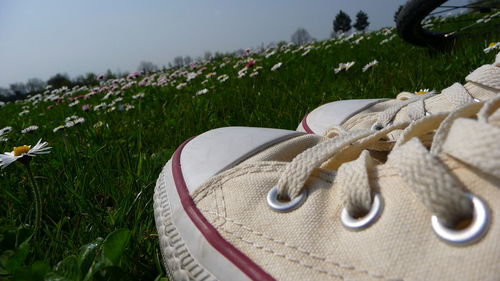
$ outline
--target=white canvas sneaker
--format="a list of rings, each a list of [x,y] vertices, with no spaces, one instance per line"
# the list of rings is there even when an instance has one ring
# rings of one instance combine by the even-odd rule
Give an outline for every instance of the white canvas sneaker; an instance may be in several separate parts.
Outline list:
[[[448,112],[465,104],[488,99],[495,97],[500,91],[500,52],[492,65],[483,65],[467,76],[465,85],[456,83],[444,90],[439,94],[424,91],[420,94],[405,92],[400,93],[395,99],[358,99],[337,101],[322,105],[306,115],[298,126],[298,131],[321,135],[336,134],[344,130],[375,129],[380,129],[394,123],[416,120],[430,114],[441,112]]]
[[[497,280],[500,275],[500,223],[497,218],[500,211],[500,97],[485,102],[471,103],[448,113],[437,113],[412,122],[396,123],[379,131],[358,130],[341,133],[335,138],[284,130],[234,127],[212,130],[184,142],[165,166],[157,181],[154,198],[155,218],[165,265],[172,280]],[[385,137],[395,130],[402,130],[394,146],[383,150]],[[421,140],[432,131],[436,131],[428,144]]]

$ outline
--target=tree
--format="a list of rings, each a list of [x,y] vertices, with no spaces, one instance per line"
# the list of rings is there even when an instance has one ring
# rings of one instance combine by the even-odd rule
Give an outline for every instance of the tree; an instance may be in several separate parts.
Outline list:
[[[292,35],[291,37],[291,41],[295,44],[298,45],[302,45],[311,42],[313,39],[310,35],[306,29],[302,28],[298,28]]]
[[[14,100],[17,100],[25,98],[28,94],[28,92],[27,88],[25,84],[21,82],[17,82],[19,83],[14,83],[9,85],[11,91],[14,95]]]
[[[29,78],[26,84],[27,91],[30,93],[41,91],[43,90],[46,85],[45,82],[40,79],[36,78]]]
[[[340,10],[338,14],[336,16],[334,21],[333,22],[333,28],[334,32],[339,33],[344,33],[348,32],[351,28],[351,21],[350,17],[346,13],[341,10]]]
[[[52,86],[55,90],[64,86],[71,87],[72,84],[67,74],[62,74],[58,73],[52,77],[47,81],[47,84]]]
[[[193,61],[191,57],[189,56],[185,56],[184,59],[184,65],[189,66],[192,62]]]
[[[182,56],[178,56],[174,58],[174,66],[176,67],[180,67],[184,66],[184,61]]]
[[[81,86],[85,85],[88,86],[92,86],[97,84],[97,77],[94,73],[90,73],[90,72],[85,75],[81,75],[77,76],[74,80],[74,83]]]
[[[356,15],[356,21],[354,25],[352,26],[358,31],[360,31],[364,32],[369,25],[370,24],[368,21],[368,15],[364,12],[361,9]]]
[[[204,55],[204,59],[207,61],[210,61],[213,57],[212,53],[209,51],[205,51]]]
[[[147,61],[141,61],[137,69],[139,72],[148,73],[156,71],[158,71],[159,67],[151,62]]]
[[[403,8],[403,4],[402,6],[401,4],[395,12],[394,17],[394,21],[397,23],[398,18],[399,14]]]

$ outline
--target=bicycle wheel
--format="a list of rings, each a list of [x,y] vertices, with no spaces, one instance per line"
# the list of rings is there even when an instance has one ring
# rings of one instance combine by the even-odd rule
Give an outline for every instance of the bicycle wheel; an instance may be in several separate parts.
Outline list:
[[[462,0],[458,1],[436,0],[409,0],[398,15],[396,23],[398,34],[404,40],[414,45],[439,49],[444,49],[450,47],[457,38],[465,36],[474,36],[485,33],[494,32],[500,32],[500,0],[494,0],[470,1]]]

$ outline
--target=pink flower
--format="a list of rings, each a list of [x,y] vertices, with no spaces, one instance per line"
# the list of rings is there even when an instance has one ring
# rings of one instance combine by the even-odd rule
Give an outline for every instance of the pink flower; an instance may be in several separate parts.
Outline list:
[[[255,65],[256,61],[254,59],[250,59],[246,62],[248,63],[244,66],[247,68],[249,68]]]
[[[88,111],[91,107],[91,105],[87,104],[86,104],[82,106],[82,110],[84,111]]]
[[[130,74],[127,76],[128,81],[129,80],[132,80],[142,75],[141,74],[140,72],[134,72]]]

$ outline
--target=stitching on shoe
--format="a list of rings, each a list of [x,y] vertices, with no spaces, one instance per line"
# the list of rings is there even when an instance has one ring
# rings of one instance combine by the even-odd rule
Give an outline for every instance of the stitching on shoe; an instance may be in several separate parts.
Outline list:
[[[237,235],[233,232],[221,228],[221,230],[227,233],[235,238],[240,240],[246,243],[251,245],[255,248],[272,254],[278,257],[283,258],[291,262],[296,263],[306,268],[310,269],[319,273],[326,274],[333,277],[340,278],[338,279],[345,280],[344,276],[333,273],[323,269],[319,267],[315,267],[309,264],[302,262],[298,259],[296,259],[288,257],[284,254],[279,253],[270,248],[267,248],[263,246],[259,245],[252,241],[245,239],[242,237]]]
[[[329,260],[326,258],[310,252],[297,246],[291,245],[284,241],[275,239],[260,232],[254,230],[248,227],[243,224],[229,218],[224,217],[217,213],[209,210],[200,209],[200,211],[208,213],[225,220],[230,223],[243,229],[257,236],[259,236],[274,243],[279,244],[298,252],[306,255],[316,260],[339,267],[340,268],[371,276],[380,279],[388,280],[392,281],[397,280],[403,281],[404,279],[397,277],[398,278],[384,276],[384,275],[367,271],[363,269],[358,269],[351,265],[346,265],[336,262]],[[305,267],[312,269],[321,273],[329,273],[325,270],[315,270],[314,266],[303,263],[296,259],[291,258],[287,258],[285,254],[280,254],[276,252],[269,248],[265,248],[262,246],[252,241],[239,236],[233,232],[225,229],[221,227],[221,230],[248,244],[252,245],[258,249],[262,249],[275,255],[281,257],[285,258],[292,262],[297,262]],[[333,274],[333,276],[338,277],[343,279],[343,276]]]

